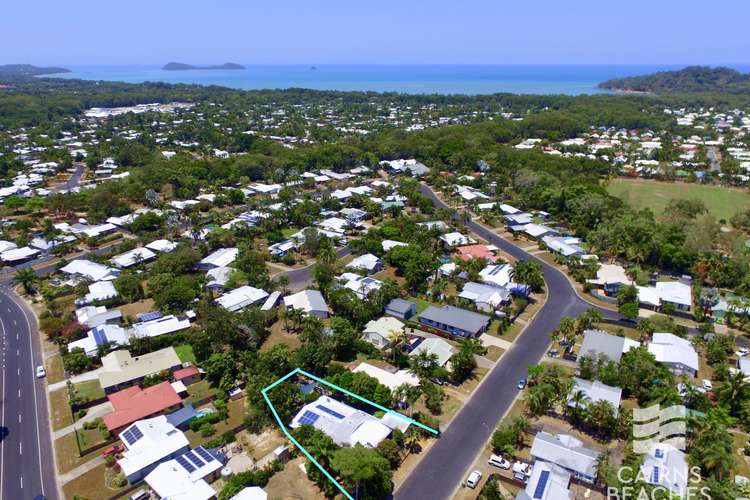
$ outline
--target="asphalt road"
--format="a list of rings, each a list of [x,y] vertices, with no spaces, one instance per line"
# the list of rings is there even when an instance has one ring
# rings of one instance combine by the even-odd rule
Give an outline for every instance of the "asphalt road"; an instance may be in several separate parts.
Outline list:
[[[43,363],[33,315],[6,285],[0,285],[0,341],[2,348],[0,355],[0,423],[3,438],[0,442],[0,499],[32,499],[41,494],[50,500],[58,497],[48,415],[45,382],[35,377],[35,367]]]
[[[518,392],[516,385],[519,379],[526,378],[528,365],[538,364],[550,346],[549,335],[558,325],[563,316],[575,317],[592,308],[599,309],[605,318],[615,320],[618,315],[611,311],[593,306],[579,297],[565,275],[554,267],[526,252],[477,223],[470,221],[467,225],[471,231],[518,259],[534,259],[542,266],[548,294],[547,302],[538,312],[511,349],[504,354],[485,379],[406,480],[395,493],[395,498],[407,500],[451,498],[455,489],[463,480],[478,453],[485,445],[502,417],[512,404]],[[421,185],[422,194],[429,197],[437,206],[447,207],[427,186]]]
[[[85,164],[81,162],[77,162],[75,165],[76,169],[69,179],[64,183],[55,187],[51,188],[51,192],[56,193],[65,192],[77,187],[84,172]]]
[[[300,290],[308,288],[313,283],[312,274],[314,264],[308,266],[290,271],[286,271],[278,274],[275,278],[282,276],[287,276],[289,280],[288,288],[291,290]],[[338,250],[337,253],[339,259],[351,253],[351,250],[347,247],[343,247]]]

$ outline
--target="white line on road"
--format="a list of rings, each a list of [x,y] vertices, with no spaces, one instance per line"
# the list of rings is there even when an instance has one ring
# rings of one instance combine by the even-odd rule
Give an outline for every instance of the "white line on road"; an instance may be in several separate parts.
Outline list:
[[[18,398],[21,398],[21,390],[19,387],[18,392]]]
[[[21,489],[23,489],[23,475],[22,477],[21,475],[20,480]]]
[[[19,442],[19,455],[22,455],[22,444],[23,443]]]
[[[18,420],[20,424],[22,421],[22,416],[19,412],[18,416]]]
[[[5,370],[5,366],[3,366],[2,375],[2,399],[3,403],[2,408],[2,414],[0,418],[0,427],[5,428],[5,391],[6,383]],[[4,461],[4,446],[5,440],[3,439],[0,443],[0,498],[4,497],[3,496],[3,483]],[[0,316],[0,328],[5,335],[4,324]]]
[[[13,323],[15,325],[17,325],[17,322],[14,318]]]

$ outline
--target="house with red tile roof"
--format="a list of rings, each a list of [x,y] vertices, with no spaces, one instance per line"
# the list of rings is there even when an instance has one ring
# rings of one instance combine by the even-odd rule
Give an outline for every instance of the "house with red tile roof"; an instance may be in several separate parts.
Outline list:
[[[174,379],[177,381],[181,381],[184,385],[189,385],[194,383],[200,381],[201,377],[201,373],[199,369],[195,366],[188,366],[188,367],[177,370],[173,373]]]
[[[115,432],[139,420],[158,415],[168,410],[178,409],[182,401],[170,382],[166,381],[144,389],[138,386],[133,386],[111,394],[107,396],[115,411],[103,416],[104,423],[111,432]]]
[[[459,247],[456,249],[457,257],[462,260],[480,259],[484,259],[490,262],[494,262],[499,259],[494,253],[495,248],[480,244],[472,245]]]

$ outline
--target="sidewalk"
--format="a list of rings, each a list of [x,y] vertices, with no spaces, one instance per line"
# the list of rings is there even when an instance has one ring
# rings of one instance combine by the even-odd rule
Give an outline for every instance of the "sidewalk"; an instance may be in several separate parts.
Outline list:
[[[74,376],[70,378],[48,385],[48,391],[53,391],[67,386],[67,381],[70,380],[74,384],[86,381],[98,379],[98,375],[102,370],[102,368],[97,368],[97,369],[89,371],[79,375]]]
[[[496,337],[485,333],[478,338],[486,346],[493,345],[502,349],[506,351],[512,347],[512,342],[502,339]]]
[[[103,457],[101,455],[83,464],[64,474],[58,474],[58,484],[61,486],[92,470],[105,462]]]
[[[64,436],[73,432],[77,429],[81,428],[84,423],[95,420],[95,419],[113,411],[113,407],[109,401],[108,401],[88,409],[87,414],[82,418],[74,423],[59,430],[53,431],[53,439],[56,440]]]

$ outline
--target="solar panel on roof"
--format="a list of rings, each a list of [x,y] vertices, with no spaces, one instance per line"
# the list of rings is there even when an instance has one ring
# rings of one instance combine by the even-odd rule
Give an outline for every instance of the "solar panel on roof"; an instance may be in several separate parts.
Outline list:
[[[345,416],[323,405],[317,405],[316,408],[320,409],[320,410],[325,412],[334,417],[339,419],[343,419],[344,417]]]
[[[122,439],[126,441],[128,445],[132,445],[136,440],[133,436],[130,430],[128,429],[122,433]]]
[[[202,447],[199,446],[193,450],[195,452],[199,455],[208,463],[216,459],[206,450]]]
[[[95,341],[97,345],[101,345],[107,342],[107,339],[105,334],[103,330],[97,327],[92,330],[93,336]]]
[[[140,429],[136,426],[135,426],[131,428],[131,432],[135,440],[141,439],[143,436],[143,435]]]
[[[306,409],[299,421],[299,425],[311,425],[315,423],[318,419],[319,415]]]
[[[184,454],[185,457],[199,468],[204,466],[205,464],[193,451],[189,451]]]
[[[550,472],[546,470],[541,472],[540,477],[535,489],[533,497],[535,499],[542,499],[549,478]]]
[[[158,311],[154,311],[152,312],[142,313],[138,315],[138,319],[143,322],[158,319],[162,317],[162,313]]]
[[[184,456],[181,455],[176,458],[176,461],[189,473],[193,473],[196,469],[196,468],[186,460]]]
[[[657,448],[655,451],[655,457],[658,458],[662,458],[664,457],[664,453],[663,450]]]
[[[655,484],[659,483],[659,467],[655,466],[654,466],[652,470],[651,479],[651,483]]]

